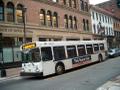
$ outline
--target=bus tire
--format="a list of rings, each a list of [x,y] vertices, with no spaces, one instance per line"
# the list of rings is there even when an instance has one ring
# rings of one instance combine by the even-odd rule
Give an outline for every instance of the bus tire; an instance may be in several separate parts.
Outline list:
[[[64,65],[62,63],[58,63],[60,64],[57,64],[55,70],[57,75],[58,74],[59,75],[64,73],[65,69]]]
[[[99,54],[98,58],[99,62],[102,62],[103,61],[103,57],[102,54]]]

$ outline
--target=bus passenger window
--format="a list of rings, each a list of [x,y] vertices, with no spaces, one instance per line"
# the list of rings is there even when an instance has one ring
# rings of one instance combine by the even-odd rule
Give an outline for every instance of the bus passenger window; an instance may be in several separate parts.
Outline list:
[[[94,46],[94,51],[96,51],[94,52],[99,51],[99,45],[97,44],[92,45]]]
[[[86,45],[87,53],[88,54],[93,54],[93,49],[92,45]]]
[[[47,61],[52,60],[52,54],[51,47],[44,47],[42,48],[41,49],[41,53],[42,59],[43,61]]]
[[[104,50],[104,44],[102,43],[98,46],[100,46],[100,50]]]
[[[79,56],[87,55],[86,54],[85,46],[83,45],[78,45],[77,48],[78,48],[78,52]]]
[[[62,60],[66,58],[65,54],[65,50],[64,46],[58,46],[60,47],[55,47],[53,48],[54,54],[55,61],[56,60]]]
[[[67,50],[68,58],[72,58],[77,56],[76,49],[76,47],[74,46],[67,46]]]

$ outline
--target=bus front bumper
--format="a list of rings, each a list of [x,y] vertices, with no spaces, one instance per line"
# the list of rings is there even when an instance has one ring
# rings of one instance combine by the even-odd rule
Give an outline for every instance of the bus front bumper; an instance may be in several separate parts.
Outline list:
[[[41,72],[36,73],[26,72],[20,72],[20,76],[43,76],[43,73]]]

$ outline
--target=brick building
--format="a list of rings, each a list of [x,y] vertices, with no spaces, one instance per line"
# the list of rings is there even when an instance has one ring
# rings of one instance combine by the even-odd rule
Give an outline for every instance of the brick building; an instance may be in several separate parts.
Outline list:
[[[3,54],[3,59],[5,63],[9,63],[18,62],[19,60],[18,56],[15,52],[10,55],[9,52],[10,51],[19,51],[19,47],[20,44],[22,44],[24,35],[23,11],[26,14],[25,15],[25,24],[26,40],[27,42],[32,41],[37,41],[35,40],[44,41],[48,41],[66,40],[92,40],[91,18],[89,10],[89,0],[0,0],[0,33],[2,33],[3,37],[3,47],[4,45]],[[18,48],[14,49],[10,49],[9,47],[18,47]],[[27,7],[27,9],[25,12],[24,11],[23,7]],[[5,56],[8,54],[5,53],[7,53],[11,56]]]

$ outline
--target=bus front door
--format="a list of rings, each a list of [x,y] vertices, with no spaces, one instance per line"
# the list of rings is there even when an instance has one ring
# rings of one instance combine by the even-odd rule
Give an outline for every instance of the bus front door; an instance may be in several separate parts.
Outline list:
[[[53,61],[51,60],[52,61],[47,61],[43,62],[43,74],[44,76],[49,75],[55,73],[55,65]]]

